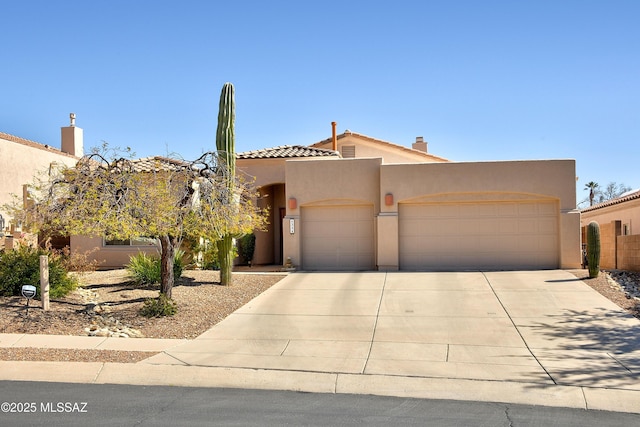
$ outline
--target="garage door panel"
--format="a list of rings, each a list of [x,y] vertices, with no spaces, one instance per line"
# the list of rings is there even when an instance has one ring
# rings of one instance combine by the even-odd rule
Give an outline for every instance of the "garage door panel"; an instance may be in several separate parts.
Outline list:
[[[400,269],[503,269],[526,268],[557,268],[559,259],[557,202],[519,202],[508,202],[475,204],[469,203],[449,204],[399,205],[399,233]]]
[[[502,204],[496,205],[496,214],[501,217],[511,217],[517,215],[518,209],[517,204],[513,203],[506,203]]]
[[[557,211],[555,206],[556,205],[548,203],[550,204],[539,204],[538,207],[538,213],[541,215],[549,216],[550,217],[554,217],[557,215]]]
[[[537,215],[538,211],[537,204],[533,203],[521,203],[517,205],[518,207],[518,214],[521,215]]]
[[[508,218],[504,218],[500,220],[499,233],[503,235],[509,235],[518,234],[518,223],[517,219]]]
[[[479,217],[493,217],[497,214],[497,210],[495,206],[496,205],[481,204],[483,205],[477,205],[477,210],[476,215]]]
[[[301,235],[302,265],[304,269],[313,270],[370,270],[375,266],[374,246],[373,206],[326,206],[324,207],[302,207],[301,212]]]
[[[544,218],[539,221],[539,231],[540,233],[549,234],[557,234],[558,228],[558,223],[556,219],[554,218]]]
[[[538,234],[538,220],[535,218],[527,218],[518,220],[518,234],[524,235],[529,234],[534,235]]]

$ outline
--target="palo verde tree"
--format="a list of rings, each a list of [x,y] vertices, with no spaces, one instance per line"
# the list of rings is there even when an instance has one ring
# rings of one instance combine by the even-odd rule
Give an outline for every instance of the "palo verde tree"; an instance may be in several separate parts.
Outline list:
[[[221,230],[245,231],[263,227],[266,221],[264,215],[254,202],[256,198],[249,183],[238,181],[222,167],[217,153],[206,153],[194,161],[186,161],[164,157],[133,160],[108,154],[107,147],[82,158],[74,167],[62,167],[34,185],[34,201],[14,210],[14,215],[35,232],[50,231],[72,235],[95,235],[118,239],[125,239],[137,236],[157,237],[161,248],[161,274],[160,293],[170,299],[174,283],[173,268],[175,251],[185,236],[206,236],[221,235]],[[230,187],[239,196],[232,208],[228,205]]]

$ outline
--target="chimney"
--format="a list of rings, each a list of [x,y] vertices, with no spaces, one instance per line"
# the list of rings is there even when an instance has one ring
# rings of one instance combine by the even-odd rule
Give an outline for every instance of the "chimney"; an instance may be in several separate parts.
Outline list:
[[[337,151],[337,138],[336,129],[337,123],[335,122],[331,122],[332,128],[332,149],[333,151]]]
[[[74,156],[79,157],[83,157],[83,130],[80,128],[75,126],[75,113],[70,113],[70,126],[61,128],[61,151]]]
[[[412,144],[412,148],[419,151],[428,152],[427,148],[428,142],[425,142],[423,136],[418,136],[420,137],[416,137],[416,141]]]

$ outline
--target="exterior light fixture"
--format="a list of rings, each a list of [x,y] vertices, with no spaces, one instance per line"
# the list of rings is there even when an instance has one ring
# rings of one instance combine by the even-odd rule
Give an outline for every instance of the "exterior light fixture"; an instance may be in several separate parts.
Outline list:
[[[288,206],[290,210],[295,210],[297,207],[297,202],[296,198],[292,198],[294,197],[290,198],[289,198],[288,202]]]
[[[387,193],[385,196],[385,205],[388,206],[392,206],[394,203],[394,198],[392,193]]]

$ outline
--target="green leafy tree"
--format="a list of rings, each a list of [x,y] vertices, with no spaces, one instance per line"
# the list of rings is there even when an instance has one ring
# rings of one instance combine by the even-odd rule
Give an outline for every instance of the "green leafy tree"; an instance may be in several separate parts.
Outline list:
[[[14,217],[20,219],[34,232],[48,232],[81,235],[105,236],[112,239],[126,239],[137,236],[155,237],[160,241],[161,253],[160,261],[161,267],[160,293],[170,300],[174,283],[174,266],[175,254],[185,236],[219,236],[234,230],[262,227],[266,220],[262,212],[253,201],[256,197],[248,183],[239,181],[224,168],[220,168],[218,153],[206,153],[196,160],[189,162],[173,158],[161,157],[133,160],[117,155],[109,155],[108,146],[81,159],[73,168],[63,166],[33,184],[33,202],[20,206],[13,205]],[[229,206],[229,188],[233,188],[238,202]]]

